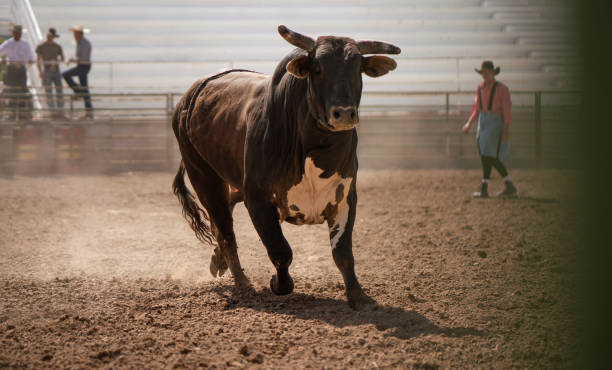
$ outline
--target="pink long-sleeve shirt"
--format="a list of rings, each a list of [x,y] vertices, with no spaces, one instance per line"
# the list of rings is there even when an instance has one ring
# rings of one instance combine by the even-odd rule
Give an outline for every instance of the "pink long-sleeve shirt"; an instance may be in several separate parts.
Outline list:
[[[511,106],[512,102],[511,101],[510,92],[507,86],[497,80],[497,85],[493,99],[492,112],[502,114],[503,118],[505,124],[512,124]],[[489,101],[492,87],[496,81],[495,80],[490,83],[485,85],[484,81],[478,85],[475,101],[473,104],[469,120],[472,121],[480,112],[480,99],[482,96],[482,107],[483,111],[488,111]]]

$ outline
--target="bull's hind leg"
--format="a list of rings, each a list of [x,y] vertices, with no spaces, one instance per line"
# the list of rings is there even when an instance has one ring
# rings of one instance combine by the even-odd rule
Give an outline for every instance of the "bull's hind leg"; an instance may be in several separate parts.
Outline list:
[[[222,273],[224,265],[220,260],[219,250],[233,276],[235,284],[239,289],[250,289],[251,285],[242,268],[239,259],[237,251],[237,245],[234,233],[232,211],[235,203],[230,196],[229,187],[206,162],[201,161],[196,168],[186,161],[185,165],[189,178],[200,201],[208,213],[212,226],[211,228],[218,244],[218,248],[212,258],[211,264],[215,264],[217,271]]]
[[[223,276],[226,271],[227,271],[228,267],[227,263],[219,245],[214,248],[213,254],[211,258],[209,269],[213,277],[219,277]],[[212,230],[214,236],[217,241],[222,237],[219,232],[215,225]]]
[[[219,276],[220,277],[227,271],[228,267],[227,263],[223,254],[219,246],[215,247],[213,255],[211,256],[210,269],[211,274],[215,277]],[[233,213],[233,210],[236,204],[243,201],[243,195],[239,190],[235,189],[230,186],[229,188],[230,202],[230,212]],[[216,240],[219,240],[222,236],[218,228],[213,223],[211,228]]]

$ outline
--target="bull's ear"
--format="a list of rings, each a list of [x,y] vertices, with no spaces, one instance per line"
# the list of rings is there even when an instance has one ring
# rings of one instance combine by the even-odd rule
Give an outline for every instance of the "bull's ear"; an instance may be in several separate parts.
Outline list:
[[[310,66],[311,64],[309,56],[303,55],[295,58],[289,62],[286,68],[289,73],[298,78],[303,79],[307,77],[310,71]]]
[[[390,71],[396,69],[397,63],[393,59],[385,56],[375,55],[374,56],[362,57],[362,71],[367,75],[371,77],[378,77],[382,76],[386,74]]]

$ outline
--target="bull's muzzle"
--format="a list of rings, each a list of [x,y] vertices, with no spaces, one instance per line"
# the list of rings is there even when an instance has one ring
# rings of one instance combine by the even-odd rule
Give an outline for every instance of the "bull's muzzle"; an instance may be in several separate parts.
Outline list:
[[[352,106],[333,106],[330,110],[329,118],[329,122],[335,129],[340,130],[347,130],[352,128],[359,123],[359,119],[358,112],[356,108]]]

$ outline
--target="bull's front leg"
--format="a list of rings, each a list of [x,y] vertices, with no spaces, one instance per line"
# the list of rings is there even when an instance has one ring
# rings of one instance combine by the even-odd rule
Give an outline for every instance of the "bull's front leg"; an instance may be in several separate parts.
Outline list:
[[[330,235],[330,240],[334,261],[341,273],[344,281],[348,303],[353,309],[361,309],[375,305],[376,303],[373,299],[366,295],[356,277],[354,263],[354,258],[352,250],[352,233],[356,215],[357,198],[355,186],[353,182],[346,200],[339,203],[336,216],[328,218],[328,223]]]
[[[265,201],[261,196],[250,194],[246,194],[245,205],[248,211],[254,226],[263,243],[267,250],[268,256],[275,267],[277,272],[272,278],[270,282],[270,289],[277,295],[283,295],[291,293],[294,288],[294,283],[289,273],[288,269],[292,261],[292,251],[287,241],[284,236],[280,225],[278,212],[274,204]]]

